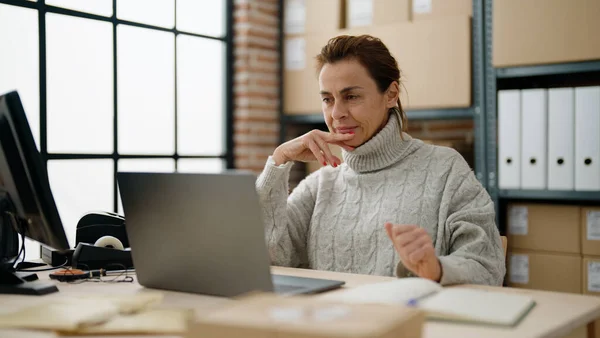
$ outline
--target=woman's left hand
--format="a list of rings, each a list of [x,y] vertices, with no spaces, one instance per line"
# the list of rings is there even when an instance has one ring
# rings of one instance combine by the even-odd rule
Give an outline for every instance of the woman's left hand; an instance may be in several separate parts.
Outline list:
[[[432,240],[426,230],[415,225],[408,225],[394,224],[387,222],[385,226],[386,231],[400,257],[403,264],[406,268],[418,276],[424,278],[439,282],[442,274],[442,268],[434,249]]]

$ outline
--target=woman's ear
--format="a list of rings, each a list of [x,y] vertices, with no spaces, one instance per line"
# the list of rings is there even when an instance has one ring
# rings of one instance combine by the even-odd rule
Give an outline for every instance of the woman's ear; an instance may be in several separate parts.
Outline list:
[[[395,107],[396,107],[398,99],[400,94],[400,90],[399,85],[397,81],[393,81],[389,86],[385,93],[386,107],[388,109]]]

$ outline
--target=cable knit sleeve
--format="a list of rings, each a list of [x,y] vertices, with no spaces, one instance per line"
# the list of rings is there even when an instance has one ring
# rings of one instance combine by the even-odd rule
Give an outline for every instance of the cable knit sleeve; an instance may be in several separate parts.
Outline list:
[[[440,220],[445,219],[444,228],[445,245],[448,255],[439,257],[442,268],[442,277],[440,283],[444,285],[465,283],[495,285],[501,285],[506,271],[504,255],[500,235],[495,222],[495,211],[493,202],[487,192],[476,178],[466,162],[461,157],[456,160],[448,177],[440,211],[447,215],[440,215]]]
[[[256,183],[256,187],[262,209],[262,213],[265,230],[266,239],[272,264],[277,266],[298,267],[308,267],[307,240],[308,229],[315,205],[318,177],[317,173],[307,176],[288,196],[289,184],[289,174],[294,162],[289,162],[283,165],[277,166],[270,156],[263,171],[259,176]]]

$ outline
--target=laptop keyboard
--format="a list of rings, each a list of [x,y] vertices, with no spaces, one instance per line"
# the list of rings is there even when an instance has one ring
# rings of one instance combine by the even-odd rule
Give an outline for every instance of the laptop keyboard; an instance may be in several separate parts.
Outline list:
[[[301,289],[305,288],[304,287],[295,285],[283,284],[274,284],[274,291],[277,293],[283,293],[292,292]]]

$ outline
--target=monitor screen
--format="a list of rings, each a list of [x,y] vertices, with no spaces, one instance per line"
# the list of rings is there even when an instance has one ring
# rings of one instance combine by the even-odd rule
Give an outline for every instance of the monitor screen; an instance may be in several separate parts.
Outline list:
[[[40,154],[37,149],[19,96],[17,92],[11,92],[0,96],[0,181],[10,197],[16,210],[15,219],[19,220],[19,226],[25,236],[59,250],[69,249],[69,245],[50,187],[46,168]]]

